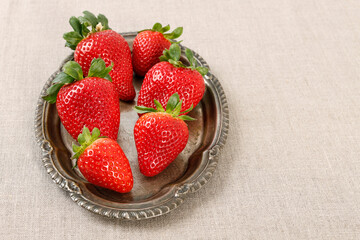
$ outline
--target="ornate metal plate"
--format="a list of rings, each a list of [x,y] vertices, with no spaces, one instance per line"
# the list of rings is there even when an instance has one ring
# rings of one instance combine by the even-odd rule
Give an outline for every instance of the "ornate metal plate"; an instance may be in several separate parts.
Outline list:
[[[87,182],[77,169],[72,169],[74,162],[70,161],[71,153],[71,144],[73,140],[61,124],[55,104],[49,104],[40,97],[45,93],[54,78],[60,71],[64,63],[74,58],[71,53],[63,62],[57,71],[51,75],[45,84],[38,101],[35,118],[35,135],[42,151],[42,160],[46,170],[56,184],[69,193],[71,199],[81,206],[95,213],[112,218],[135,220],[147,219],[165,214],[179,206],[187,195],[200,189],[212,176],[217,166],[219,150],[225,143],[228,132],[229,120],[227,101],[223,90],[218,80],[210,71],[204,78],[206,89],[204,96],[200,103],[189,115],[197,119],[196,121],[188,122],[190,136],[186,148],[168,168],[157,176],[150,178],[143,176],[138,169],[137,156],[133,135],[133,129],[138,116],[132,109],[137,99],[131,103],[120,102],[121,115],[118,142],[129,159],[134,178],[134,187],[130,193],[122,194],[93,185]],[[122,34],[131,48],[136,32]],[[134,85],[138,94],[143,79],[134,76]],[[194,52],[194,56],[201,66],[209,67],[202,57]],[[182,47],[183,54],[186,47]],[[186,63],[185,57],[181,59]]]

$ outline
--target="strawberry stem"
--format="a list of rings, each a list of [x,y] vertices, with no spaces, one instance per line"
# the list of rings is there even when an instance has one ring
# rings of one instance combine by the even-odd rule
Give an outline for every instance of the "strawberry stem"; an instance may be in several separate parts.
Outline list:
[[[180,42],[173,42],[169,49],[165,49],[162,56],[159,57],[160,61],[166,61],[170,63],[175,67],[180,68],[178,67],[186,68],[190,68],[190,69],[198,71],[202,76],[206,75],[208,71],[208,68],[199,66],[198,62],[196,60],[193,55],[193,52],[189,49],[185,49],[185,54],[190,64],[190,66],[185,66],[180,60],[181,53],[181,49],[179,45]]]

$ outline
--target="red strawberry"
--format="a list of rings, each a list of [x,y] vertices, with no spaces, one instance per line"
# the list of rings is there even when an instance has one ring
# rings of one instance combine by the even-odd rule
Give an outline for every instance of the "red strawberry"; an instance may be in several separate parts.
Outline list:
[[[128,44],[122,36],[109,28],[107,18],[103,15],[99,13],[98,17],[87,11],[84,11],[84,17],[70,17],[70,23],[74,30],[73,32],[65,33],[63,37],[67,41],[65,45],[74,50],[74,60],[81,65],[85,76],[87,75],[92,59],[100,57],[104,60],[108,67],[113,62],[114,64],[113,69],[110,73],[121,100],[130,101],[134,99],[135,95],[135,91],[132,82],[133,78],[133,74],[131,58],[131,52]],[[89,26],[93,27],[91,31],[86,28]]]
[[[168,49],[171,45],[170,39],[175,39],[181,36],[183,29],[182,27],[178,27],[171,33],[166,33],[171,27],[168,25],[164,27],[159,23],[155,23],[152,29],[147,29],[139,32],[135,39],[133,43],[133,54],[132,58],[133,68],[135,73],[140,76],[145,76],[149,69],[157,63],[160,62],[159,58],[162,54],[163,50]]]
[[[133,178],[129,162],[123,151],[116,141],[109,138],[99,138],[100,132],[98,128],[94,128],[91,135],[88,128],[84,127],[82,134],[79,134],[78,141],[81,146],[73,144],[73,150],[75,154],[72,158],[77,160],[77,165],[80,171],[89,182],[95,185],[113,190],[122,193],[130,192],[133,186]]]
[[[208,70],[207,68],[197,66],[196,60],[194,58],[191,50],[186,49],[185,53],[190,63],[190,67],[186,67],[183,63],[179,61],[181,52],[179,45],[175,43],[171,45],[170,50],[164,50],[164,55],[160,57],[163,62],[158,63],[150,69],[146,75],[141,88],[138,99],[138,105],[154,108],[155,106],[153,100],[156,99],[164,106],[168,101],[171,95],[177,92],[183,101],[182,110],[188,109],[191,105],[196,106],[202,98],[205,91],[205,87],[204,80],[202,76],[206,74]]]
[[[189,132],[184,120],[195,120],[187,115],[179,116],[192,110],[192,107],[185,112],[180,112],[182,104],[177,93],[176,93],[170,97],[165,110],[157,100],[154,100],[154,105],[156,105],[158,109],[149,108],[141,106],[136,106],[135,109],[138,113],[143,114],[135,124],[134,133],[135,142],[138,154],[139,167],[142,174],[149,177],[157,175],[165,169],[179,154],[185,147],[187,143],[189,135]]]
[[[56,103],[56,105],[60,119],[65,128],[75,140],[81,132],[84,125],[92,130],[95,127],[99,128],[104,135],[116,140],[120,121],[120,109],[118,95],[115,86],[111,83],[109,74],[111,67],[106,68],[104,60],[100,59],[93,59],[89,72],[88,77],[84,79],[82,70],[79,64],[73,61],[68,62],[63,66],[63,71],[56,76],[53,82],[56,83],[47,90],[48,95],[43,97],[46,100],[51,103]]]

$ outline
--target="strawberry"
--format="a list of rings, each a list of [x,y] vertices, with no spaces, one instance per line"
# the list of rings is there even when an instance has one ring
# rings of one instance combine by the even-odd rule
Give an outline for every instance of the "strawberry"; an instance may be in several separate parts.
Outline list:
[[[137,121],[134,128],[134,135],[138,156],[139,167],[142,174],[149,177],[157,175],[165,169],[181,152],[185,147],[188,141],[189,133],[187,126],[184,120],[195,120],[187,115],[178,116],[192,110],[192,106],[184,112],[180,112],[182,104],[177,93],[174,93],[170,98],[166,106],[166,111],[158,100],[154,100],[155,109],[142,106],[136,106],[135,109],[139,114],[143,114]]]
[[[99,128],[104,135],[116,140],[120,121],[120,109],[117,91],[109,76],[112,66],[106,68],[105,63],[100,57],[92,61],[87,78],[83,78],[83,73],[79,64],[73,61],[69,61],[64,66],[62,71],[55,78],[52,86],[47,89],[47,95],[42,98],[51,103],[56,103],[57,110],[61,121],[65,128],[75,140],[81,132],[84,125],[92,130],[95,127]]]
[[[167,103],[171,95],[172,95],[176,92],[178,93],[183,102],[181,111],[188,109],[191,105],[196,106],[202,98],[205,91],[205,85],[203,77],[209,69],[203,67],[197,66],[197,63],[193,56],[192,51],[187,48],[185,52],[190,64],[187,68],[180,60],[181,50],[178,44],[175,43],[171,45],[170,50],[164,50],[164,55],[160,56],[162,62],[158,63],[151,68],[146,75],[139,93],[138,101],[138,105],[154,108],[155,106],[153,99],[157,99],[163,106]]]
[[[78,140],[80,146],[73,144],[73,150],[75,154],[72,158],[77,160],[77,166],[85,178],[91,183],[95,185],[113,190],[122,193],[130,192],[133,186],[133,178],[129,162],[123,151],[116,141],[112,139],[99,137],[100,136],[100,132],[98,128],[94,128],[91,135],[88,128],[84,127],[82,133],[79,135]]]
[[[79,18],[71,17],[69,22],[74,31],[66,33],[63,36],[66,41],[66,46],[74,50],[74,58],[81,66],[86,77],[92,60],[91,59],[101,57],[108,67],[113,62],[114,66],[110,74],[118,92],[120,100],[130,101],[134,99],[135,95],[135,90],[132,83],[133,78],[133,74],[131,58],[131,52],[128,44],[122,36],[108,27],[108,19],[103,15],[99,13],[98,17],[87,11],[84,11],[84,16]],[[93,27],[91,31],[87,28],[90,26]]]
[[[135,38],[133,44],[133,54],[132,58],[133,68],[135,73],[140,76],[144,76],[152,66],[159,62],[160,62],[159,58],[162,54],[163,50],[168,49],[171,45],[171,39],[175,39],[181,36],[184,28],[180,27],[176,28],[173,32],[169,33],[164,33],[170,30],[170,26],[168,25],[164,27],[159,23],[155,23],[152,29],[147,29],[139,32]]]

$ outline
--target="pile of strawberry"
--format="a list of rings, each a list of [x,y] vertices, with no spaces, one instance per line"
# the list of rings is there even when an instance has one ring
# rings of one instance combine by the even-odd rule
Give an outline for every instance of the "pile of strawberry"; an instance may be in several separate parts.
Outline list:
[[[55,103],[61,122],[70,135],[77,140],[78,144],[73,144],[73,159],[77,159],[77,166],[85,178],[92,184],[123,193],[131,191],[133,184],[133,177],[128,159],[117,142],[117,138],[120,121],[120,108],[119,99],[123,101],[133,101],[136,94],[132,83],[134,71],[138,76],[145,76],[138,98],[138,105],[134,109],[140,116],[134,127],[134,135],[140,171],[146,176],[155,176],[164,170],[183,150],[187,143],[189,135],[188,128],[184,120],[195,120],[186,115],[197,105],[203,96],[205,89],[203,77],[209,70],[198,65],[189,49],[185,51],[189,67],[180,61],[181,51],[179,43],[172,40],[182,35],[182,27],[176,28],[172,33],[167,33],[170,29],[169,25],[163,27],[157,22],[152,29],[147,29],[139,32],[134,41],[132,55],[129,45],[121,35],[109,28],[108,21],[103,14],[96,15],[84,10],[84,16],[70,18],[70,24],[74,31],[65,33],[66,46],[74,50],[74,61],[67,62],[63,67],[63,71],[56,76],[43,99],[51,103]]]

